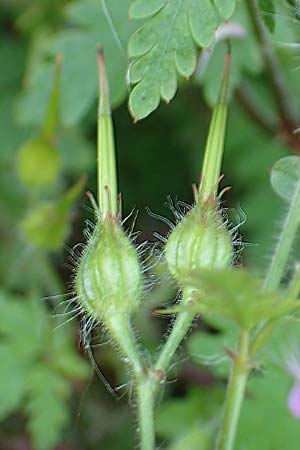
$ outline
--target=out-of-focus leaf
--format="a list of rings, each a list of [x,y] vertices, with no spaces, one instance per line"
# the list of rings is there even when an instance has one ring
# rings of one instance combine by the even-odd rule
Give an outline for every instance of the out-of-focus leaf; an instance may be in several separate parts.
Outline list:
[[[214,0],[214,3],[220,15],[226,20],[228,20],[233,14],[235,10],[237,3],[237,1],[235,0]]]
[[[269,254],[274,240],[274,225],[278,219],[281,203],[279,198],[274,193],[270,185],[270,170],[277,159],[285,155],[287,151],[283,144],[274,139],[270,139],[269,135],[253,122],[249,118],[241,108],[234,107],[230,112],[224,159],[224,171],[227,183],[235,187],[227,196],[235,205],[239,205],[241,212],[237,208],[236,215],[240,215],[239,222],[245,221],[239,230],[243,240],[248,243],[242,249],[242,258],[250,264],[254,273],[259,275],[267,262],[263,255]],[[259,94],[268,105],[270,101],[264,90],[258,90]],[[253,149],[260,149],[260,151],[253,151]]]
[[[26,411],[27,424],[31,435],[34,448],[38,450],[50,450],[59,442],[62,432],[69,420],[69,413],[67,404],[71,391],[70,381],[76,379],[85,379],[89,372],[87,363],[74,352],[73,332],[67,325],[62,329],[54,330],[54,324],[43,303],[38,298],[21,298],[13,296],[5,291],[0,291],[0,334],[1,338],[0,351],[1,366],[0,371],[0,420],[14,412],[21,411]]]
[[[300,181],[300,156],[288,156],[281,159],[275,163],[272,169],[271,174],[271,183],[273,188],[278,195],[285,200],[289,202],[291,201],[296,190],[299,185]]]
[[[95,159],[95,149],[91,141],[85,138],[80,129],[74,128],[62,130],[58,138],[57,143],[62,159],[62,169],[67,173],[75,176],[79,176],[89,171],[93,166]]]
[[[259,0],[258,2],[261,12],[264,21],[270,32],[273,33],[275,28],[275,21],[276,13],[275,2],[272,0]]]
[[[3,35],[1,37],[0,48],[1,73],[0,74],[0,90],[7,90],[8,88],[15,87],[16,84],[20,82],[22,75],[23,67],[25,56],[25,46],[22,40],[17,41],[12,39],[6,39]]]
[[[231,365],[231,362],[225,349],[228,349],[234,352],[238,337],[239,329],[235,324],[225,319],[221,320],[217,320],[208,323],[218,329],[215,333],[202,332],[192,333],[188,340],[187,349],[191,359],[197,364],[209,368],[217,377],[224,377],[228,376]]]
[[[63,244],[67,237],[70,230],[69,215],[71,209],[74,203],[82,191],[85,182],[85,178],[82,178],[73,186],[59,199],[55,202],[44,202],[38,205],[33,209],[29,210],[25,217],[21,222],[20,227],[30,245],[42,250],[56,250]]]
[[[18,174],[21,181],[27,186],[31,188],[42,188],[53,184],[58,175],[60,168],[60,156],[56,147],[44,138],[37,138],[37,139],[26,141],[19,150],[17,164]]]
[[[165,313],[187,310],[203,315],[205,317],[217,317],[230,319],[244,329],[250,329],[262,322],[268,320],[279,320],[288,314],[300,308],[300,303],[293,298],[281,300],[279,295],[275,292],[268,292],[261,289],[261,281],[252,276],[244,270],[238,269],[232,269],[230,270],[204,270],[196,276],[192,276],[186,278],[186,285],[194,289],[188,302],[182,303],[170,310],[166,309]]]
[[[265,374],[259,374],[250,378],[248,385],[246,399],[242,411],[241,419],[237,437],[236,450],[255,450],[259,449],[270,450],[281,450],[284,448],[291,450],[298,450],[300,437],[300,432],[299,421],[292,416],[287,405],[289,392],[294,382],[289,375],[279,370],[270,367],[266,369]]]
[[[211,447],[211,440],[208,435],[206,430],[200,430],[196,428],[194,430],[193,428],[187,430],[180,436],[172,442],[168,449],[169,450],[187,450],[185,449],[194,450],[209,450]]]
[[[133,25],[128,22],[128,14],[129,0],[111,0],[106,8],[104,3],[97,0],[81,0],[67,6],[65,11],[67,27],[54,35],[44,37],[45,43],[39,52],[33,67],[29,66],[26,79],[27,83],[19,103],[19,116],[22,122],[33,124],[41,124],[41,110],[45,113],[49,96],[49,86],[54,73],[50,66],[53,62],[48,62],[49,56],[62,55],[63,59],[60,102],[60,109],[62,122],[69,125],[77,123],[87,112],[97,97],[98,81],[96,54],[96,47],[99,42],[103,45],[110,87],[111,101],[113,106],[118,105],[126,97],[126,83],[125,79],[127,64],[127,58],[124,52],[128,38],[133,29]]]
[[[27,379],[28,387],[28,399],[26,405],[26,411],[28,415],[28,427],[35,450],[51,450],[59,441],[62,431],[68,423],[69,417],[66,407],[66,401],[70,394],[70,386],[67,380],[50,369],[45,366],[43,367],[36,367],[31,370]]]
[[[0,358],[1,362],[0,375],[0,393],[1,397],[0,408],[0,420],[13,412],[15,412],[20,406],[26,391],[26,387],[24,380],[27,374],[27,365],[24,361],[20,361],[14,353],[14,349],[8,344],[2,342],[0,345]],[[12,322],[10,326],[14,326]]]
[[[215,386],[204,389],[199,388],[191,389],[185,398],[171,399],[162,404],[157,413],[157,420],[156,422],[158,435],[169,439],[174,437],[183,436],[187,430],[196,429],[201,430],[201,426],[203,426],[202,430],[205,431],[205,424],[214,417],[220,404],[222,404],[224,394],[223,390]]]

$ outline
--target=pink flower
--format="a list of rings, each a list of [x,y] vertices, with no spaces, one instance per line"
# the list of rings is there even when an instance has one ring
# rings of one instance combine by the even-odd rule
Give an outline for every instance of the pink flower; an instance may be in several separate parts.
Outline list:
[[[290,374],[294,381],[294,383],[288,397],[288,407],[292,415],[296,418],[300,418],[300,351],[294,352],[290,353],[286,360],[286,364],[285,366],[288,373]]]
[[[289,394],[288,399],[288,407],[290,411],[295,418],[299,418],[300,416],[300,384],[298,379],[297,381],[295,381],[293,386]]]

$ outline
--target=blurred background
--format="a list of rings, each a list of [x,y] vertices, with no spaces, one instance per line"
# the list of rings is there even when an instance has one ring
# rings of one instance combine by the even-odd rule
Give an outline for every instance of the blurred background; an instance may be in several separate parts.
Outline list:
[[[262,42],[253,25],[246,3],[240,2],[235,16],[220,30],[218,41],[212,51],[199,53],[199,66],[192,80],[180,80],[179,91],[170,105],[163,104],[148,118],[134,125],[127,108],[129,87],[125,80],[128,63],[126,48],[129,36],[140,24],[127,20],[130,0],[75,0],[0,0],[0,246],[0,450],[128,450],[136,447],[134,404],[130,391],[130,378],[102,329],[88,329],[77,314],[76,303],[72,301],[72,276],[84,237],[85,220],[93,221],[93,212],[84,191],[96,191],[97,77],[96,44],[103,43],[110,84],[118,161],[119,187],[122,193],[124,218],[134,209],[139,211],[135,228],[141,231],[139,241],[156,242],[153,233],[168,234],[168,225],[146,211],[147,206],[156,214],[174,220],[168,204],[168,195],[175,201],[192,202],[192,183],[198,182],[212,108],[216,101],[226,49],[223,37],[232,37],[231,98],[222,187],[233,186],[222,199],[230,220],[237,226],[245,245],[241,253],[237,245],[238,264],[243,264],[258,275],[263,273],[272,250],[282,212],[282,205],[270,188],[269,175],[273,163],[280,157],[300,149],[297,128],[299,124],[300,11],[296,1],[260,1],[267,38],[275,53],[276,71],[285,89],[279,93],[262,50]],[[221,342],[229,343],[234,331],[223,323],[204,324],[198,321],[183,345],[161,400],[157,418],[158,437],[162,449],[179,450],[210,450],[213,433],[223,400],[228,366],[222,363],[208,368],[206,355],[214,354]],[[286,373],[276,372],[272,383],[264,384],[261,378],[255,379],[246,403],[238,444],[240,450],[298,449],[300,423],[290,416],[286,403],[286,396],[292,381]],[[158,305],[171,303],[177,293],[170,286],[161,264],[153,267],[156,282],[145,296],[143,309],[135,319],[143,342],[152,354],[168,328],[169,320],[151,316],[151,311]],[[112,386],[120,386],[117,400],[109,393],[97,374],[96,363]],[[91,348],[95,359],[91,364],[86,347]],[[284,98],[285,108],[280,108],[280,95]],[[260,423],[262,416],[268,417],[267,423]]]

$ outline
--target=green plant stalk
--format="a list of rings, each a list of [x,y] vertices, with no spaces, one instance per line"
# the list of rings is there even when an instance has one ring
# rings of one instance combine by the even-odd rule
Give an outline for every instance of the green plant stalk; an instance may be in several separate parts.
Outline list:
[[[98,131],[98,152],[97,156],[98,192],[98,202],[101,214],[104,216],[108,214],[117,215],[118,209],[118,193],[116,168],[115,149],[113,129],[109,99],[109,91],[106,73],[103,58],[103,54],[101,49],[99,49],[98,54],[99,78],[100,100],[99,98]]]
[[[174,322],[171,332],[168,337],[159,355],[155,364],[155,369],[164,373],[166,372],[176,351],[190,328],[193,321],[195,317],[194,313],[184,312],[180,312]],[[186,303],[189,297],[185,297],[185,292],[183,295],[182,304]]]
[[[220,175],[224,146],[225,135],[227,120],[227,112],[228,108],[227,103],[229,74],[230,62],[230,54],[227,54],[226,56],[222,83],[218,102],[214,110],[213,114],[206,146],[202,172],[202,178],[199,189],[198,201],[204,200],[210,196],[216,197],[218,188],[218,182]],[[174,322],[173,328],[158,357],[155,367],[157,370],[165,372],[169,365],[173,356],[189,329],[195,316],[194,314],[186,312],[180,312]],[[182,303],[188,301],[190,294],[190,290],[183,290]]]
[[[99,83],[100,96],[99,101],[98,132],[97,179],[98,202],[102,220],[109,214],[116,217],[120,211],[118,211],[118,195],[115,150],[114,138],[109,97],[109,91],[102,50],[100,47],[98,53]],[[121,314],[112,314],[107,319],[106,324],[112,336],[117,337],[116,341],[120,352],[126,362],[131,368],[134,380],[134,388],[136,393],[138,405],[138,415],[140,434],[140,446],[141,450],[154,450],[155,442],[154,419],[154,397],[149,398],[148,392],[146,388],[149,383],[146,374],[136,339],[130,323],[130,318]]]
[[[241,329],[241,331],[237,354],[233,356],[233,361],[231,373],[227,389],[223,421],[218,440],[216,450],[234,450],[234,445],[241,408],[243,402],[246,385],[249,372],[249,366],[248,362],[249,352],[249,332]]]
[[[204,159],[203,163],[202,174],[197,201],[205,200],[209,196],[216,197],[218,188],[218,182],[220,175],[222,161],[224,149],[224,144],[227,120],[227,114],[228,108],[227,104],[230,63],[230,54],[226,54],[223,76],[218,102],[214,110],[213,114],[206,146]],[[170,364],[172,358],[190,327],[194,318],[194,314],[184,312],[180,312],[176,318],[171,332],[163,347],[155,365],[155,369],[165,372]],[[182,303],[186,302],[190,296],[189,290],[184,290],[182,298]]]
[[[155,401],[154,389],[155,387],[153,384],[152,378],[148,376],[149,377],[144,377],[137,382],[136,393],[137,393],[138,411],[139,428],[140,438],[140,446],[141,450],[155,450],[155,419],[154,415]]]
[[[112,315],[107,323],[110,332],[113,337],[118,336],[117,340],[119,349],[125,361],[131,368],[133,375],[134,388],[137,401],[138,416],[140,443],[140,450],[155,450],[154,407],[155,397],[152,382],[152,378],[148,376],[146,371],[142,364],[139,349],[133,332],[129,323],[130,318],[123,315]]]
[[[292,248],[293,243],[300,223],[300,182],[298,182],[292,198],[290,202],[288,212],[282,225],[282,229],[274,251],[270,265],[264,280],[263,287],[264,290],[275,291],[279,286],[285,271]],[[251,356],[254,356],[261,348],[271,334],[276,323],[276,320],[270,320],[259,326],[253,337],[251,347]],[[292,291],[297,289],[299,278],[298,272],[299,270],[298,265],[295,271],[294,282],[290,287]]]
[[[130,318],[122,314],[112,314],[107,320],[107,326],[109,330],[112,337],[117,336],[116,342],[118,342],[119,348],[127,363],[131,366],[134,376],[138,379],[144,371],[141,361],[139,349],[130,324]]]
[[[170,365],[172,359],[179,346],[190,328],[195,316],[194,313],[184,312],[178,314],[175,320],[171,331],[157,358],[154,368],[149,372],[146,383],[142,382],[138,387],[139,414],[141,434],[141,446],[142,450],[152,450],[155,448],[154,427],[154,410],[155,400],[161,384],[165,381],[166,373]],[[199,191],[196,201],[206,200],[209,196],[216,198],[224,148],[224,143],[227,120],[227,104],[230,56],[228,53],[226,57],[223,78],[218,102],[214,110],[206,146],[202,172],[203,176],[200,184]],[[182,297],[182,303],[187,302],[190,298],[190,289],[184,289]],[[139,391],[141,391],[141,395],[139,397]]]
[[[289,209],[282,226],[282,230],[273,255],[270,266],[266,275],[263,287],[266,290],[275,290],[278,288],[284,273],[296,234],[299,226],[300,218],[300,182],[299,182],[289,205]]]

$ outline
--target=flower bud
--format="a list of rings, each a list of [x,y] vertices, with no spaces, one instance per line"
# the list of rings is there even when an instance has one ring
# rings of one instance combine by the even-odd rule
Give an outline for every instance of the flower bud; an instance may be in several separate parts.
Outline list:
[[[187,214],[176,226],[168,238],[165,249],[165,255],[169,269],[174,279],[180,286],[184,286],[189,278],[198,274],[204,269],[223,269],[229,267],[231,263],[233,254],[232,240],[230,234],[224,225],[220,212],[211,205],[211,200],[204,202],[200,202],[191,210]]]
[[[107,321],[111,317],[121,314],[128,315],[138,307],[142,292],[143,281],[142,270],[137,253],[129,238],[125,233],[122,228],[117,217],[110,214],[103,219],[99,221],[89,241],[79,264],[75,285],[79,301],[84,310],[95,319]]]

